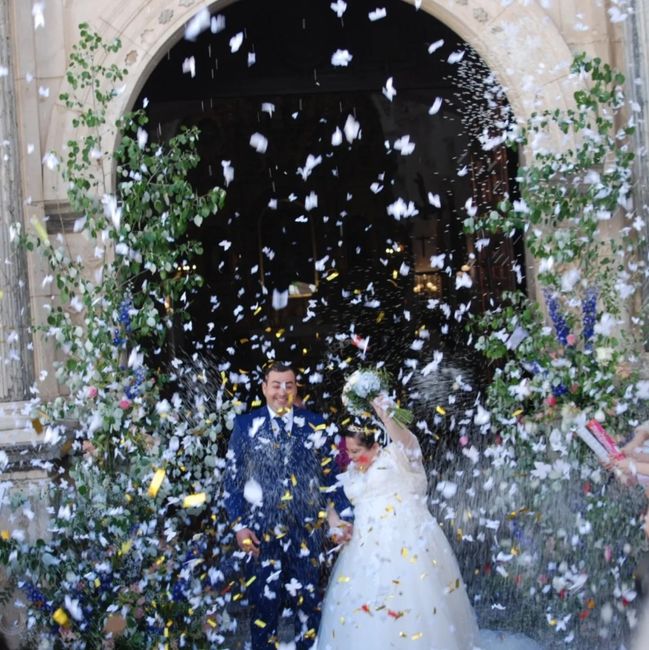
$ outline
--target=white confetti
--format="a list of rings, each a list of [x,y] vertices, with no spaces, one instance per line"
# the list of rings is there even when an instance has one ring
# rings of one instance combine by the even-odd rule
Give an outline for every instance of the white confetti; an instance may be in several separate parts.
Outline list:
[[[455,288],[458,289],[465,287],[466,288],[470,288],[473,283],[471,277],[468,273],[462,271],[457,273],[456,278],[455,284]]]
[[[272,296],[272,308],[277,311],[283,309],[287,306],[288,302],[288,290],[280,291],[274,288]]]
[[[210,29],[211,33],[215,34],[220,32],[224,30],[226,26],[226,21],[223,15],[220,14],[211,18]]]
[[[464,58],[465,52],[464,50],[458,50],[460,51],[455,51],[450,54],[447,60],[449,64],[453,64],[458,63]]]
[[[257,132],[251,135],[250,142],[250,146],[254,148],[258,153],[265,153],[268,146],[268,142],[267,138],[260,133]]]
[[[185,59],[182,64],[182,73],[190,73],[190,77],[194,78],[196,73],[195,59],[193,56]]]
[[[331,65],[338,67],[347,67],[351,61],[353,57],[347,49],[343,50],[339,49],[334,52],[331,58]]]
[[[245,483],[243,493],[244,499],[254,507],[263,507],[263,491],[261,486],[253,477]]]
[[[434,207],[439,208],[441,208],[441,202],[440,195],[438,194],[434,194],[430,192],[428,192],[428,200],[430,204]]]
[[[275,106],[273,103],[269,102],[263,102],[261,106],[261,111],[267,113],[272,119],[273,113],[275,110]]]
[[[394,145],[394,149],[401,152],[403,156],[410,155],[414,151],[415,147],[415,143],[411,142],[409,135],[405,135],[395,141]]]
[[[206,8],[202,8],[195,16],[191,18],[186,27],[184,37],[186,40],[195,41],[199,34],[211,27],[211,18],[209,10]]]
[[[430,264],[432,268],[436,268],[441,269],[444,267],[446,254],[442,253],[443,254],[435,255],[431,256],[430,260]]]
[[[110,219],[115,230],[119,230],[121,223],[121,207],[118,207],[117,200],[115,196],[107,194],[104,194],[102,198],[102,204],[104,208],[104,213],[106,217]]]
[[[308,211],[318,207],[318,195],[313,191],[311,191],[310,194],[305,197],[305,209]]]
[[[360,123],[352,116],[354,115],[349,114],[344,125],[343,130],[346,138],[349,143],[353,142],[355,139],[359,138],[361,133],[360,128]]]
[[[429,115],[434,115],[438,113],[442,105],[443,101],[444,100],[440,97],[436,97],[433,104],[429,109],[428,111]]]
[[[236,53],[240,49],[244,39],[244,35],[243,32],[239,32],[229,40],[229,45],[232,53]]]
[[[458,487],[455,483],[448,481],[440,481],[436,486],[436,490],[441,493],[444,498],[447,499],[452,498],[457,492]]]
[[[50,151],[50,152],[46,153],[42,160],[43,164],[51,171],[57,168],[60,162],[58,158],[54,153]]]
[[[147,131],[138,126],[137,134],[137,138],[138,146],[141,150],[146,146],[148,139],[148,135]]]
[[[406,202],[400,196],[398,199],[387,207],[387,213],[392,216],[398,221],[402,218],[406,218],[415,216],[419,213],[415,206],[413,201]]]
[[[432,43],[428,48],[428,53],[431,54],[444,45],[444,39],[440,39]]]
[[[389,77],[386,82],[386,85],[382,88],[382,92],[385,97],[390,101],[396,96],[397,92],[393,84],[393,77]]]
[[[302,176],[303,180],[306,180],[311,173],[314,168],[322,162],[322,156],[313,156],[312,154],[308,154],[304,167],[298,167],[297,173]]]
[[[473,202],[473,198],[469,197],[465,203],[465,211],[466,209],[468,215],[471,217],[475,216],[477,213],[477,207]]]
[[[580,279],[581,275],[579,268],[571,268],[562,274],[561,279],[561,289],[564,293],[568,293],[572,292],[575,286]]]
[[[338,126],[332,135],[331,140],[331,141],[332,146],[338,146],[342,143],[343,139],[343,135],[341,130]]]
[[[234,178],[234,169],[231,164],[231,160],[222,160],[221,163],[223,170],[224,181],[226,186],[227,187]]]
[[[44,10],[45,4],[44,2],[35,2],[32,7],[32,15],[34,19],[34,30],[45,26]]]
[[[331,9],[335,12],[338,18],[341,18],[345,12],[347,8],[347,3],[343,0],[335,0],[337,1],[330,4]]]
[[[369,12],[368,16],[370,21],[374,22],[386,17],[387,13],[386,8],[377,8],[373,11]]]

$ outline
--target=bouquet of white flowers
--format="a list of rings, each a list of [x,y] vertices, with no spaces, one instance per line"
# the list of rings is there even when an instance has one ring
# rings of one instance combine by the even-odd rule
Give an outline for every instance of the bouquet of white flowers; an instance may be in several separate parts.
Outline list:
[[[390,376],[385,370],[366,368],[362,368],[353,372],[346,380],[342,393],[342,401],[349,414],[357,416],[369,416],[372,412],[371,402],[379,396],[383,396],[386,409],[394,420],[405,427],[409,426],[413,420],[413,415],[411,411],[400,407],[389,397],[390,383]]]

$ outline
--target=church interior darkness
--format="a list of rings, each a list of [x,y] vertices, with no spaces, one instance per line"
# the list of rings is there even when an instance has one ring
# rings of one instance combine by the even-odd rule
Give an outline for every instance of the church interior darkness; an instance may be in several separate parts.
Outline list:
[[[212,26],[192,41],[181,38],[161,59],[146,82],[134,107],[146,106],[152,136],[164,141],[184,125],[200,127],[200,163],[191,180],[199,193],[217,184],[227,191],[224,209],[191,234],[202,240],[205,254],[193,262],[206,283],[192,305],[192,331],[176,328],[173,354],[190,353],[197,346],[236,372],[257,369],[271,354],[313,370],[333,341],[343,349],[350,344],[331,337],[339,331],[373,336],[368,361],[389,358],[415,329],[425,326],[453,347],[467,336],[430,306],[445,302],[453,313],[461,304],[480,312],[497,291],[515,286],[514,262],[524,269],[522,239],[504,237],[481,250],[461,229],[469,198],[480,210],[492,208],[505,193],[515,194],[516,153],[501,146],[484,152],[477,137],[507,101],[484,90],[489,71],[468,45],[438,20],[402,0],[383,1],[387,17],[371,22],[365,3],[351,3],[340,19],[325,0],[239,0],[212,16]],[[396,218],[387,211],[400,200],[416,215]],[[353,57],[347,66],[332,66],[332,54],[346,49]],[[456,288],[456,273],[465,270],[472,279],[472,287]],[[431,258],[445,254],[443,269],[431,267]],[[388,99],[390,77],[397,94]],[[229,170],[234,174],[226,188],[224,174]]]

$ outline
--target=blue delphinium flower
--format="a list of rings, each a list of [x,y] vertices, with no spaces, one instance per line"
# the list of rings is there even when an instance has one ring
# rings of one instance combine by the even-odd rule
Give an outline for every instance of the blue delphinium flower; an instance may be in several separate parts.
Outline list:
[[[592,345],[592,340],[594,333],[594,328],[596,319],[597,289],[594,287],[590,287],[587,291],[584,299],[582,302],[582,310],[583,336],[586,349],[590,349]]]
[[[556,332],[557,339],[563,346],[567,345],[567,339],[570,329],[568,324],[564,316],[559,309],[559,302],[555,295],[551,295],[549,292],[545,292],[545,296],[548,310]]]

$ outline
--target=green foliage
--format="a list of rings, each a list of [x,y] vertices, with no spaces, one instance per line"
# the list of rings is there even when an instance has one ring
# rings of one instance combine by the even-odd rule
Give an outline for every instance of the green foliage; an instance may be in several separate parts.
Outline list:
[[[495,520],[509,519],[510,539],[500,533],[495,562],[503,593],[521,603],[517,616],[531,618],[545,610],[546,623],[566,640],[598,643],[602,634],[610,635],[611,646],[623,641],[628,607],[634,598],[633,561],[644,545],[638,519],[640,490],[617,486],[577,435],[591,418],[600,421],[611,434],[624,438],[646,413],[649,383],[640,379],[638,327],[633,329],[632,302],[645,266],[638,260],[638,235],[643,223],[631,206],[631,180],[633,156],[628,138],[633,132],[633,121],[623,91],[624,77],[599,60],[577,55],[570,72],[586,86],[574,94],[574,107],[566,111],[550,110],[534,115],[511,136],[511,145],[525,147],[528,163],[518,171],[521,199],[508,198],[492,211],[464,221],[469,233],[524,232],[529,265],[537,267],[537,295],[544,297],[546,311],[521,290],[504,294],[498,304],[470,324],[475,346],[493,364],[493,379],[486,391],[486,406],[498,436],[485,452],[493,465],[486,472],[496,492],[488,515]]]
[[[202,279],[192,271],[192,260],[203,251],[188,235],[190,227],[216,215],[225,195],[218,187],[198,197],[187,177],[197,164],[198,130],[185,129],[165,143],[151,143],[145,130],[148,118],[141,112],[130,113],[111,124],[108,119],[110,103],[118,94],[127,70],[104,63],[120,49],[120,42],[106,43],[86,25],[80,25],[80,41],[73,47],[67,74],[69,90],[60,97],[75,118],[80,138],[69,142],[60,169],[72,210],[79,215],[74,230],[86,239],[86,249],[94,250],[94,261],[73,257],[63,236],[52,240],[41,222],[34,222],[34,233],[18,233],[21,246],[40,255],[48,265],[56,299],[48,307],[47,323],[35,330],[60,351],[55,376],[67,392],[49,403],[37,404],[47,441],[65,442],[72,454],[60,476],[54,476],[46,497],[52,505],[47,539],[27,540],[21,529],[1,531],[0,558],[14,587],[18,585],[24,594],[32,635],[48,638],[55,647],[98,648],[107,643],[116,647],[149,648],[171,641],[200,649],[215,643],[225,624],[222,611],[230,596],[218,564],[231,537],[219,509],[223,440],[240,405],[232,401],[221,381],[206,385],[207,370],[186,365],[189,404],[165,387],[166,377],[153,366],[147,351],[163,345],[176,320],[187,318],[187,308]],[[27,499],[10,505],[16,513],[30,506]],[[113,194],[107,184],[112,169],[115,175]],[[107,145],[118,140],[112,154]],[[179,370],[174,381],[184,381]]]

